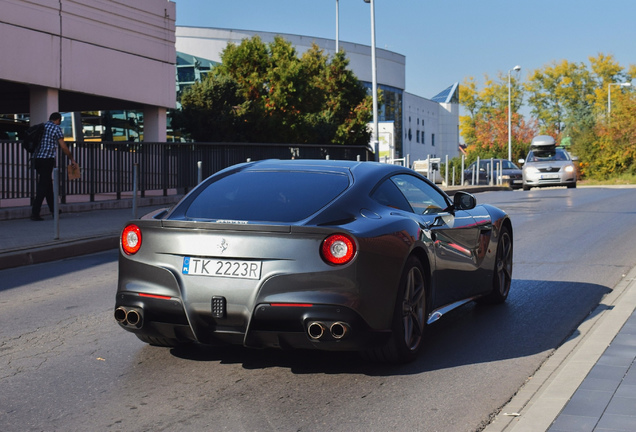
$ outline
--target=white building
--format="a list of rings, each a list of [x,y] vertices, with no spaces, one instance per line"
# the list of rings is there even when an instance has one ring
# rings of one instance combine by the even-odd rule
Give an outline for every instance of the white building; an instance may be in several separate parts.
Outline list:
[[[379,129],[378,137],[381,144],[380,154],[395,158],[424,159],[429,155],[433,157],[443,157],[447,155],[451,158],[459,155],[459,123],[458,84],[454,84],[432,99],[428,99],[406,92],[405,85],[406,58],[401,54],[378,48],[376,52],[377,80],[378,86],[383,92],[385,104],[378,109]],[[220,62],[223,49],[230,43],[240,44],[242,40],[258,35],[265,43],[273,42],[276,35],[291,42],[300,55],[314,43],[331,55],[335,54],[335,40],[297,35],[244,30],[177,26],[176,31],[176,48],[178,52],[214,62]],[[364,84],[370,87],[372,81],[371,58],[371,47],[363,45],[339,41],[340,48],[345,51],[349,60],[351,69]]]

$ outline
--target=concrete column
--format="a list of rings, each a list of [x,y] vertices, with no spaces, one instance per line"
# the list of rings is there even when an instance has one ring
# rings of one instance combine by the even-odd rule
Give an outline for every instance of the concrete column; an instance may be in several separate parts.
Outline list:
[[[51,113],[59,111],[59,93],[57,89],[34,86],[30,88],[30,115],[31,123],[34,124],[41,123],[47,121]]]
[[[143,141],[148,142],[166,142],[167,136],[166,130],[167,126],[167,112],[166,108],[154,106],[147,106],[144,107],[144,132]]]
[[[84,137],[82,123],[81,112],[71,112],[72,125],[73,135],[73,140],[77,142],[84,142]]]

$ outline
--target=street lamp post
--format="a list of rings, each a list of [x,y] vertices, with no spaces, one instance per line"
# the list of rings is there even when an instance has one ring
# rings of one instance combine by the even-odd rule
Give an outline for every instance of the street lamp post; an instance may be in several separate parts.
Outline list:
[[[335,50],[337,54],[339,51],[339,0],[336,0],[336,31]]]
[[[378,108],[377,85],[376,49],[375,24],[375,13],[374,0],[362,0],[366,3],[370,3],[371,15],[371,34],[372,44],[371,48],[372,52],[371,54],[372,62],[372,84],[373,106],[373,118],[374,128],[372,138],[373,139],[375,156],[376,161],[380,161],[379,154],[378,127]]]
[[[521,70],[521,67],[518,65],[508,71],[508,160],[510,161],[512,160],[511,139],[511,116],[512,118],[511,109],[511,73],[513,70],[517,72]]]
[[[631,86],[631,82],[625,82],[621,83],[609,83],[608,86],[608,117],[610,116],[611,110],[611,86],[614,85],[625,87],[627,87]]]

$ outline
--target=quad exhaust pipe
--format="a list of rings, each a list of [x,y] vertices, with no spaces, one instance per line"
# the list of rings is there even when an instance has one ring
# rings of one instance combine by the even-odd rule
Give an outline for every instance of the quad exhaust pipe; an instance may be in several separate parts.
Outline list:
[[[318,340],[322,338],[325,333],[326,329],[326,327],[323,323],[319,322],[312,322],[308,325],[307,332],[308,330],[308,335],[311,339],[316,340]]]
[[[143,317],[142,310],[137,308],[126,308],[121,306],[116,308],[114,313],[114,317],[117,322],[125,326],[129,326],[137,328],[141,328],[143,323]]]
[[[348,334],[349,330],[349,325],[343,322],[334,322],[330,327],[330,332],[333,338],[338,340],[343,338]]]
[[[346,323],[340,321],[334,322],[329,325],[322,322],[315,321],[308,324],[307,329],[307,333],[310,339],[315,340],[319,340],[324,339],[328,334],[334,339],[339,340],[347,336],[350,330],[350,326]]]

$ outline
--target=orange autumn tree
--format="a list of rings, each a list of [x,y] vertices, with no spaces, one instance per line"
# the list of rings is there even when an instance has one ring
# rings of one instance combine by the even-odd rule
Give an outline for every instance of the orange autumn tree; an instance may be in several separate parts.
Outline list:
[[[488,115],[482,114],[478,114],[475,119],[475,143],[466,150],[470,160],[474,160],[478,156],[482,158],[500,158],[507,159],[508,153],[508,118],[507,109],[503,110],[492,110]],[[528,123],[519,113],[513,112],[511,120],[512,132],[511,146],[512,160],[515,161],[524,157],[527,150],[528,144],[537,133],[536,121],[532,120]]]
[[[470,76],[460,88],[460,100],[466,114],[460,117],[460,132],[467,146],[467,158],[470,163],[478,157],[485,158],[508,158],[508,86],[507,75],[500,73],[498,80],[494,81],[486,76],[484,88],[479,90],[474,79]],[[511,144],[513,161],[523,157],[533,136],[537,134],[537,125],[535,120],[528,122],[518,112],[523,102],[523,90],[516,79],[511,77],[511,107],[512,114],[511,123],[512,135]]]

